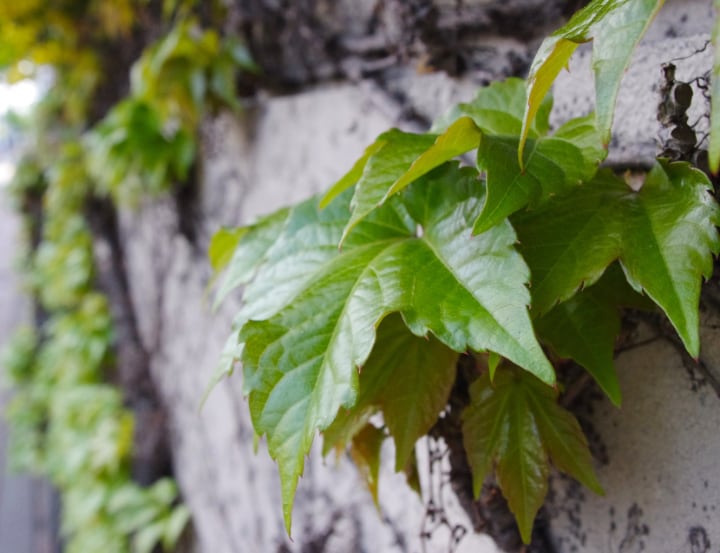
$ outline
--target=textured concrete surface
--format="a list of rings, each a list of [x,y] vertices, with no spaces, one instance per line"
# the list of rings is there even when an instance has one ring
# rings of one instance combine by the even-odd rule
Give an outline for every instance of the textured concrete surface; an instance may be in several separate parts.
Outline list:
[[[554,478],[552,498],[549,509],[558,553],[590,552],[633,553],[642,551],[677,553],[714,553],[720,544],[720,485],[717,462],[720,457],[720,441],[717,430],[720,426],[720,399],[702,375],[689,364],[685,365],[677,349],[666,340],[659,339],[621,354],[617,361],[621,387],[624,397],[622,409],[615,408],[598,393],[581,414],[581,420],[589,436],[598,465],[598,476],[606,492],[605,497],[598,497],[565,478]],[[717,343],[720,337],[714,327],[712,341]]]

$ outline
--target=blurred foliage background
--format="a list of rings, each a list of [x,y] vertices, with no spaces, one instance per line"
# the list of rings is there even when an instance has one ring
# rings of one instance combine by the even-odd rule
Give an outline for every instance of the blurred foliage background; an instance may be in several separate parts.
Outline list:
[[[170,469],[159,462],[158,467],[139,467],[137,405],[150,399],[160,411],[147,364],[127,353],[126,342],[138,339],[125,331],[128,309],[123,277],[103,268],[96,251],[99,240],[118,248],[115,209],[138,206],[145,197],[167,193],[192,181],[198,148],[198,128],[204,116],[219,108],[239,110],[237,83],[256,69],[240,39],[220,31],[226,10],[220,2],[185,0],[0,0],[0,79],[10,83],[33,79],[43,93],[29,115],[8,114],[5,123],[21,138],[22,147],[8,191],[23,220],[24,244],[18,267],[35,302],[34,324],[16,332],[3,356],[5,379],[15,392],[7,413],[11,435],[10,461],[15,468],[45,476],[58,488],[62,501],[62,533],[67,553],[173,551],[189,519],[189,510],[182,504]]]

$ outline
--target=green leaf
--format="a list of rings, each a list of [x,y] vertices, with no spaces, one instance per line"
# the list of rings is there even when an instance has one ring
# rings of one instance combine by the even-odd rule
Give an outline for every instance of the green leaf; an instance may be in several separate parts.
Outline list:
[[[486,134],[502,136],[520,136],[526,103],[526,80],[518,78],[510,78],[503,81],[497,81],[480,89],[472,102],[458,105],[459,113],[470,116],[478,127]],[[528,132],[530,137],[536,137],[546,135],[549,129],[549,117],[552,107],[552,96],[546,96],[539,107],[537,116],[532,122]]]
[[[218,290],[215,301],[216,307],[236,288],[248,282],[252,277],[272,244],[276,241],[284,226],[289,212],[289,209],[282,209],[261,219],[256,223],[247,227],[241,227],[223,235],[219,238],[214,237],[211,246],[210,257],[220,258],[224,263],[217,262],[220,266],[227,265],[227,271],[223,281]],[[231,247],[233,240],[236,245],[229,261],[224,262],[228,254],[227,249]],[[213,252],[213,244],[216,244]],[[220,270],[214,266],[215,270]]]
[[[239,337],[244,344],[243,359],[253,422],[258,433],[267,435],[270,454],[280,462],[285,518],[288,526],[295,487],[315,432],[329,427],[341,406],[350,407],[356,402],[357,368],[365,363],[373,347],[376,325],[389,313],[400,312],[411,331],[419,337],[431,332],[444,344],[457,352],[493,350],[534,373],[547,382],[554,382],[553,370],[536,342],[526,309],[529,297],[525,285],[528,275],[524,262],[514,250],[515,235],[508,223],[499,226],[470,240],[468,229],[483,199],[483,189],[475,171],[450,165],[424,178],[363,221],[347,238],[343,251],[319,264],[312,278],[308,278],[292,302],[267,319],[247,321]],[[329,210],[318,212],[316,203],[314,214],[307,213],[308,226],[298,225],[295,233],[320,237],[322,251],[327,237],[343,230]]]
[[[338,243],[342,234],[342,229],[350,215],[348,202],[352,192],[348,190],[320,212],[316,198],[302,202],[280,217],[285,219],[279,232],[267,233],[267,243],[246,243],[248,250],[255,250],[263,254],[254,274],[248,276],[243,296],[243,305],[236,318],[235,325],[239,329],[245,321],[267,319],[289,303],[308,283],[314,276],[318,268],[338,254]]]
[[[604,144],[609,142],[615,102],[621,79],[634,49],[654,16],[662,4],[662,0],[595,0],[574,14],[568,23],[543,41],[532,63],[528,77],[528,96],[517,159],[522,160],[523,152],[530,126],[538,111],[541,103],[561,69],[567,65],[572,54],[579,44],[593,40],[593,68],[595,76],[597,124]]]
[[[339,415],[325,434],[326,441],[325,448],[326,452],[330,443],[344,446],[370,415],[379,409],[383,412],[384,421],[394,439],[396,448],[396,471],[402,471],[411,458],[416,441],[428,432],[446,405],[455,378],[457,354],[432,336],[420,337],[411,334],[399,315],[393,314],[385,318],[378,328],[375,346],[361,370],[357,403],[352,409]]]
[[[480,143],[484,133],[515,136],[520,132],[525,101],[524,81],[520,79],[509,79],[481,89],[472,102],[459,105],[447,116],[433,126],[433,131],[428,134],[407,133],[394,129],[383,134],[369,147],[349,172],[334,185],[321,201],[321,207],[325,207],[336,196],[357,182],[356,190],[351,205],[353,212],[343,234],[343,240],[356,224],[374,209],[417,179],[446,162],[477,147]],[[549,127],[549,114],[552,103],[549,99],[541,105],[541,114],[531,132],[538,134],[546,133]]]
[[[548,313],[535,321],[536,332],[541,341],[549,345],[559,356],[573,359],[589,372],[614,404],[619,406],[621,402],[621,394],[613,360],[615,344],[621,325],[619,309],[623,307],[652,310],[654,305],[650,300],[634,291],[627,283],[619,264],[613,263],[605,272],[598,282],[555,307]]]
[[[228,228],[220,228],[213,236],[209,245],[208,254],[209,260],[214,271],[218,272],[224,269],[230,262],[233,257],[235,249],[244,234],[249,230],[246,226],[232,229]]]
[[[402,177],[419,157],[434,144],[436,139],[436,135],[407,133],[396,129],[393,129],[381,135],[382,146],[374,153],[368,157],[361,176],[355,187],[355,192],[351,202],[352,214],[342,234],[341,243],[343,243],[352,229],[371,212],[383,203],[387,193],[396,180]],[[351,171],[351,175],[356,173],[357,165]]]
[[[448,127],[446,131],[440,135],[430,147],[415,160],[407,171],[394,182],[383,198],[382,202],[406,187],[412,182],[446,162],[477,147],[481,141],[482,133],[470,117],[461,117]]]
[[[163,532],[162,540],[164,551],[173,551],[179,540],[191,517],[191,511],[184,505],[178,505],[173,508],[171,513],[166,520]]]
[[[151,553],[156,545],[161,541],[163,534],[164,526],[162,521],[157,521],[144,527],[137,532],[133,539],[134,552],[138,553]]]
[[[712,73],[711,108],[711,114],[710,137],[708,153],[710,168],[713,174],[717,174],[720,167],[720,17],[716,16],[713,31],[712,38],[714,49],[714,60]],[[715,14],[720,13],[720,0],[714,0]]]
[[[378,412],[378,407],[371,402],[363,401],[362,396],[364,390],[360,389],[357,404],[349,409],[341,409],[330,426],[323,431],[323,455],[325,456],[334,450],[338,458],[346,449],[353,439],[355,435],[363,429],[369,422],[370,418]]]
[[[355,185],[361,178],[369,159],[377,152],[388,143],[386,136],[387,133],[383,133],[369,146],[365,150],[362,156],[358,159],[350,170],[334,184],[322,198],[319,204],[320,208],[325,208],[339,195]],[[387,132],[393,133],[392,130]]]
[[[394,439],[396,448],[396,471],[401,471],[412,457],[416,441],[428,432],[447,403],[455,378],[457,354],[432,336],[418,338],[409,332],[399,317],[387,317],[378,331],[376,346],[361,373],[361,392],[363,388],[363,379],[367,376],[369,381],[375,383],[374,389],[368,392],[381,406],[385,423]],[[370,373],[379,374],[373,379]]]
[[[487,365],[490,378],[493,382],[495,373],[503,358],[497,354],[493,352],[489,352],[487,361]]]
[[[712,255],[720,250],[716,227],[719,220],[717,205],[709,193],[709,183],[705,175],[687,164],[662,162],[648,174],[642,188],[636,192],[608,171],[603,171],[591,182],[563,196],[558,196],[535,211],[517,214],[512,220],[519,236],[521,250],[532,271],[533,312],[540,316],[557,303],[568,299],[583,285],[588,286],[598,280],[610,263],[619,258],[629,283],[638,291],[643,291],[665,311],[691,355],[698,356],[698,304],[702,277],[709,278],[712,271]]]
[[[554,195],[567,192],[593,176],[604,154],[596,131],[586,118],[573,120],[559,129],[555,136],[530,139],[524,153],[524,170],[517,161],[518,138],[486,136],[478,149],[478,167],[485,170],[487,175],[487,197],[481,213],[475,223],[473,233],[479,233],[491,228],[513,213],[526,206],[533,208]]]
[[[557,404],[554,390],[527,373],[504,365],[497,372],[494,383],[490,382],[489,375],[485,374],[472,385],[470,390],[471,402],[463,415],[463,439],[472,471],[475,495],[479,496],[485,478],[495,463],[499,485],[517,522],[524,542],[529,544],[534,519],[546,496],[550,457],[557,468],[569,474],[597,493],[603,493],[594,473],[586,440],[575,418]]]
[[[360,471],[366,485],[371,494],[376,507],[379,508],[378,494],[378,490],[381,448],[386,436],[382,429],[378,428],[373,425],[368,423],[353,437],[350,452],[351,457]]]
[[[403,469],[408,486],[422,499],[422,490],[418,468],[417,455],[413,453]]]
[[[549,344],[559,356],[573,359],[585,368],[595,379],[614,404],[619,406],[621,402],[621,393],[613,361],[615,340],[620,330],[620,318],[617,306],[603,294],[604,288],[598,283],[555,307],[548,313],[535,321],[536,332],[541,341]],[[627,286],[621,273],[619,284]],[[602,278],[606,279],[611,273],[608,271]]]
[[[231,376],[234,370],[235,364],[240,359],[242,352],[242,345],[238,343],[238,335],[239,329],[233,324],[233,330],[226,341],[220,354],[220,358],[215,368],[215,371],[204,392],[200,401],[199,410],[202,410],[215,387],[225,378]]]

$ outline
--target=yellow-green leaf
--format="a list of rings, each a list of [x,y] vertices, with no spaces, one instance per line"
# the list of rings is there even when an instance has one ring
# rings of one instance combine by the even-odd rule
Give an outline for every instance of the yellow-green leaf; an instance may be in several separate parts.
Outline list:
[[[368,489],[372,496],[375,505],[379,508],[378,493],[380,461],[381,448],[386,436],[382,429],[368,423],[359,432],[354,435],[350,449],[350,455],[358,468]]]
[[[711,82],[711,115],[710,138],[708,153],[710,168],[713,174],[717,174],[720,167],[720,15],[720,0],[714,0],[714,4],[716,15],[712,36],[713,46],[715,51]]]
[[[451,125],[439,136],[431,146],[416,159],[405,173],[393,183],[382,200],[383,202],[404,188],[410,183],[446,162],[477,147],[480,143],[483,134],[470,117],[461,117]]]
[[[210,263],[214,271],[218,272],[222,270],[229,264],[238,243],[241,238],[247,231],[246,227],[238,228],[221,228],[212,237],[208,250],[208,255]]]
[[[530,126],[542,101],[561,69],[567,65],[572,54],[579,44],[593,40],[593,67],[595,78],[597,124],[605,145],[609,141],[615,102],[621,79],[634,49],[654,16],[662,4],[663,0],[595,0],[575,13],[568,23],[543,41],[532,63],[528,77],[528,99],[524,117],[517,161],[522,165],[524,148]]]

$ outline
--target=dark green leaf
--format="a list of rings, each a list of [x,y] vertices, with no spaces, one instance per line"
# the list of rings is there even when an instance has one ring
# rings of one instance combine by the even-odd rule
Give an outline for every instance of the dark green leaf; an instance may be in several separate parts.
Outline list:
[[[396,444],[396,471],[402,470],[410,460],[417,440],[429,431],[446,405],[455,377],[457,354],[433,337],[419,338],[409,332],[398,316],[387,317],[380,327],[375,347],[361,373],[361,392],[363,388],[363,379],[367,376],[370,381],[375,383],[375,389],[369,392],[381,406],[385,422]],[[386,375],[384,379],[379,375],[373,379],[371,373]]]
[[[587,370],[595,379],[614,404],[620,406],[621,394],[613,361],[615,341],[620,330],[620,307],[631,307],[639,309],[652,309],[654,305],[650,300],[634,291],[628,284],[618,264],[612,264],[598,282],[555,307],[548,313],[535,321],[535,327],[540,340],[548,344],[559,356],[573,359]]]
[[[555,136],[530,139],[524,153],[524,170],[520,166],[517,160],[518,138],[485,136],[478,149],[478,166],[487,172],[487,196],[482,212],[475,223],[473,231],[479,233],[491,228],[513,213],[526,206],[533,208],[553,195],[567,192],[593,176],[603,155],[598,136],[593,126],[584,117],[581,121],[574,120],[559,129]]]
[[[417,455],[413,454],[404,468],[403,468],[408,486],[422,499],[422,490],[421,486],[417,460]]]
[[[620,329],[620,320],[617,306],[599,292],[596,285],[580,292],[570,299],[560,304],[535,322],[535,327],[541,341],[548,343],[559,356],[571,358],[588,370],[615,405],[620,405],[621,393],[613,361],[615,340]]]
[[[517,214],[513,219],[521,244],[521,250],[532,271],[533,311],[540,316],[555,304],[569,298],[582,286],[594,283],[615,259],[619,259],[630,284],[638,291],[642,290],[665,311],[691,354],[697,356],[699,347],[697,310],[702,277],[709,277],[712,270],[712,253],[717,253],[720,247],[715,226],[719,220],[717,206],[709,193],[709,183],[704,174],[683,163],[657,164],[648,175],[642,188],[636,192],[608,171],[601,172],[595,180],[565,195],[555,198],[535,211]]]
[[[603,493],[594,473],[587,443],[575,418],[556,403],[555,391],[529,374],[511,367],[505,367],[498,370],[493,384],[486,373],[470,387],[471,403],[463,415],[463,439],[473,473],[475,495],[478,496],[485,478],[495,462],[498,482],[516,519],[524,542],[529,543],[534,519],[545,498],[549,471],[548,456],[560,470],[567,472],[597,493]]]

